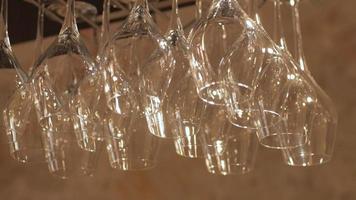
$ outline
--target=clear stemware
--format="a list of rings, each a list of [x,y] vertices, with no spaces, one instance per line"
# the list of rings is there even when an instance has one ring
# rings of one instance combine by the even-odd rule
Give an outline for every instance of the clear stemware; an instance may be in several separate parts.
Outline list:
[[[232,175],[245,174],[249,172],[254,168],[256,155],[257,155],[258,141],[256,134],[256,129],[250,129],[238,127],[231,124],[228,119],[224,106],[221,106],[208,104],[202,118],[200,138],[202,145],[207,169],[209,173],[223,175]]]
[[[197,135],[199,131],[200,120],[204,106],[203,102],[199,98],[196,92],[196,88],[189,69],[189,64],[187,52],[190,51],[188,42],[185,37],[182,25],[179,17],[178,8],[178,0],[172,0],[172,11],[170,23],[168,30],[165,36],[167,40],[172,47],[172,55],[174,59],[174,71],[170,86],[169,86],[164,104],[164,118],[166,123],[167,131],[165,131],[166,137],[174,138],[176,151],[179,155],[194,158],[202,155],[201,148]]]
[[[311,75],[309,71],[305,60],[302,42],[299,14],[299,0],[294,1],[290,1],[292,16],[296,50],[295,51],[296,59],[298,64],[299,70],[305,72],[305,73],[313,84],[312,85],[301,80],[297,75],[290,81],[282,98],[285,98],[281,107],[284,109],[283,115],[287,120],[289,129],[304,131],[307,137],[307,142],[300,146],[293,148],[288,148],[283,150],[283,154],[285,163],[291,166],[310,166],[324,164],[330,161],[332,157],[336,137],[337,117],[337,112],[331,100],[327,95],[317,84]],[[297,117],[294,118],[290,117],[293,111],[298,113]]]
[[[15,160],[25,163],[32,162],[40,162],[44,161],[44,154],[41,141],[41,132],[37,122],[37,116],[34,109],[33,102],[33,95],[30,84],[26,82],[13,93],[3,112],[4,126],[9,139],[10,153]],[[39,5],[37,23],[37,33],[35,45],[35,51],[34,58],[37,58],[41,54],[42,50],[44,9],[44,2],[40,0]],[[31,65],[30,70],[31,71],[33,65]]]
[[[210,98],[212,101],[215,97],[220,100],[219,104],[226,104],[230,121],[236,126],[243,128],[258,129],[257,133],[260,143],[266,147],[275,148],[284,148],[300,146],[301,140],[305,139],[305,134],[301,132],[286,132],[286,125],[282,120],[280,113],[280,108],[276,106],[276,98],[280,97],[282,91],[288,80],[290,72],[295,70],[295,63],[292,62],[289,54],[279,48],[272,40],[257,20],[255,21],[248,17],[237,1],[230,0],[215,1],[211,10],[217,12],[225,20],[229,19],[231,23],[240,24],[242,27],[241,33],[235,39],[227,50],[225,55],[221,58],[218,66],[215,66],[215,74],[211,69],[211,65],[206,57],[204,53],[196,53],[192,55],[191,65],[196,74],[194,75],[196,83],[204,83],[204,80],[216,80],[212,82],[213,87],[204,88],[209,91],[211,88]],[[253,15],[257,18],[257,14]]]
[[[148,4],[146,0],[137,0],[128,17],[118,32],[116,32],[107,47],[105,52],[110,56],[105,66],[106,70],[105,80],[106,96],[109,108],[119,114],[125,114],[125,109],[128,102],[121,97],[127,97],[126,93],[130,90],[133,95],[137,97],[136,101],[141,105],[146,116],[148,126],[151,133],[159,137],[164,136],[165,132],[164,120],[162,111],[163,101],[173,73],[171,50],[169,45],[153,22],[148,9]]]
[[[96,131],[94,131],[95,123],[93,119],[93,111],[98,99],[97,95],[101,87],[98,86],[100,78],[95,63],[90,56],[87,49],[81,40],[77,26],[74,11],[74,0],[67,0],[67,13],[59,35],[55,40],[36,61],[31,77],[35,94],[36,110],[38,114],[42,131],[42,139],[44,146],[49,169],[53,174],[57,174],[61,177],[68,177],[72,168],[81,168],[76,160],[83,160],[88,153],[90,157],[95,156],[97,145],[97,140]]]
[[[224,87],[221,78],[221,71],[219,67],[220,62],[226,53],[226,52],[243,32],[245,26],[240,22],[244,20],[239,20],[238,15],[243,18],[246,18],[245,14],[240,14],[241,9],[237,1],[233,0],[214,0],[206,17],[204,18],[194,27],[189,36],[189,42],[192,48],[192,58],[190,58],[190,62],[194,79],[200,98],[206,102],[221,105],[225,104],[224,99]]]

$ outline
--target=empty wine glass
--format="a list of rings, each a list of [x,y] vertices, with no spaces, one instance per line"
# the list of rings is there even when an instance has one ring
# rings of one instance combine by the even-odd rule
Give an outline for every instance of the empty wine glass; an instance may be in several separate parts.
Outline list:
[[[133,112],[125,116],[109,110],[106,119],[107,126],[106,135],[106,147],[111,167],[124,171],[141,170],[147,170],[156,166],[157,162],[157,157],[159,149],[159,138],[150,133],[148,127],[144,114],[138,106],[131,104]]]
[[[173,63],[170,47],[153,22],[148,9],[148,4],[146,0],[137,0],[134,5],[127,19],[118,32],[116,32],[105,49],[106,54],[110,55],[107,62],[104,67],[106,70],[105,80],[106,96],[109,108],[119,114],[125,114],[125,109],[128,102],[123,98],[129,89],[137,99],[135,101],[141,101],[143,106],[141,111],[145,113],[148,127],[151,133],[159,137],[164,136],[166,130],[164,123],[162,110],[163,100],[170,82],[173,71],[172,63]],[[128,80],[123,82],[122,80]]]
[[[1,125],[4,125],[5,133],[1,136],[6,136],[8,138],[2,137],[1,142],[8,142],[10,149],[10,155],[16,160],[23,163],[28,162],[40,161],[43,157],[42,149],[39,136],[33,126],[31,125],[32,119],[29,118],[32,101],[30,89],[27,84],[27,75],[18,62],[13,53],[11,48],[7,30],[7,0],[3,0],[1,3],[1,17],[0,21],[1,27],[1,47],[0,51],[1,57],[1,72],[10,78],[8,86],[10,86],[10,91],[5,92],[13,96],[10,97],[6,96],[2,96],[2,98],[6,98],[7,103],[2,104],[5,108],[1,107],[2,114],[1,121]]]
[[[10,155],[16,160],[22,163],[37,162],[44,161],[44,155],[41,140],[41,132],[37,126],[37,116],[32,114],[33,100],[31,90],[27,84],[15,91],[9,100],[3,114],[4,125],[10,149]]]
[[[330,161],[332,157],[336,135],[337,117],[337,113],[331,100],[317,84],[311,76],[306,63],[304,55],[299,17],[299,0],[295,1],[290,1],[293,19],[293,26],[295,31],[296,59],[298,63],[299,70],[305,72],[307,78],[309,78],[309,83],[300,78],[296,75],[288,84],[286,87],[286,91],[282,97],[285,98],[282,102],[281,107],[283,110],[282,114],[288,121],[289,129],[300,129],[300,131],[304,131],[307,137],[307,142],[300,146],[293,148],[288,148],[283,150],[283,154],[285,163],[292,166],[310,166],[324,164]],[[291,118],[291,112],[297,112],[298,114],[296,118]]]
[[[225,54],[226,50],[230,48],[239,35],[241,35],[243,28],[236,16],[237,11],[236,7],[238,3],[234,0],[214,0],[206,17],[196,24],[189,36],[189,42],[191,45],[192,52],[190,60],[190,64],[192,69],[192,72],[198,92],[200,98],[206,102],[221,105],[225,104],[224,99],[224,93],[219,66],[220,61]]]
[[[44,161],[44,155],[41,140],[41,132],[37,122],[37,116],[33,107],[33,96],[30,84],[26,82],[13,93],[3,112],[3,115],[5,130],[8,136],[10,148],[10,155],[16,160],[23,163]],[[43,9],[44,3],[40,0],[39,5],[37,23],[37,35],[35,45],[35,52],[34,57],[37,58],[41,53],[42,49],[43,27]]]
[[[42,137],[43,144],[45,151],[46,160],[48,165],[49,172],[53,175],[62,179],[66,179],[81,176],[92,176],[96,168],[99,155],[100,155],[101,145],[98,145],[96,151],[87,151],[82,149],[77,143],[77,138],[76,140],[73,118],[70,116],[66,116],[66,113],[57,113],[42,119],[40,123],[43,132]]]
[[[35,95],[36,110],[39,117],[39,123],[42,129],[42,141],[44,148],[49,170],[52,174],[56,175],[62,178],[68,178],[78,174],[83,174],[91,175],[94,165],[90,163],[95,161],[100,148],[93,118],[93,114],[91,109],[95,106],[97,99],[96,94],[100,93],[100,87],[96,87],[100,77],[97,72],[94,62],[90,57],[88,51],[80,39],[74,14],[74,0],[67,1],[67,14],[62,28],[59,35],[43,54],[38,58],[35,65],[31,76]]]
[[[102,109],[105,117],[104,120],[104,127],[106,147],[111,167],[124,171],[131,170],[145,170],[153,168],[157,163],[157,156],[159,148],[159,138],[150,133],[145,116],[144,109],[141,101],[137,101],[138,97],[128,88],[126,88],[127,92],[125,94],[121,94],[120,99],[129,103],[120,105],[120,113],[114,111],[107,107]],[[122,77],[115,82],[121,81],[123,83],[129,82]],[[127,84],[121,84],[124,86]]]
[[[9,81],[10,81],[9,88],[10,86],[10,92],[9,90],[10,95],[2,95],[0,96],[3,102],[8,100],[15,90],[19,87],[25,82],[27,78],[25,73],[20,67],[19,63],[13,53],[10,42],[8,34],[8,24],[7,19],[8,1],[6,0],[1,0],[0,33],[0,57],[1,55],[0,64],[0,68],[2,73],[7,75],[4,77],[11,77]],[[0,143],[6,144],[9,141],[6,137],[8,133],[1,133]],[[0,127],[4,125],[2,116],[1,121]],[[5,107],[1,107],[1,111],[3,111]],[[1,127],[2,131],[4,127]]]
[[[95,151],[96,136],[94,135],[93,126],[94,128],[92,109],[97,102],[97,94],[101,87],[97,87],[100,77],[98,73],[94,62],[90,56],[85,46],[82,42],[78,31],[74,14],[74,0],[68,0],[67,5],[67,14],[59,35],[43,54],[37,60],[32,74],[32,78],[35,94],[37,111],[41,121],[48,122],[51,120],[46,120],[47,117],[54,117],[58,113],[62,116],[72,117],[74,128],[79,145],[84,149],[90,151]]]
[[[200,137],[202,143],[206,166],[209,173],[222,175],[243,174],[250,172],[254,168],[258,145],[258,140],[256,134],[256,130],[237,127],[232,125],[229,121],[224,106],[220,106],[208,104],[202,120],[201,132]]]
[[[190,49],[184,34],[183,29],[178,12],[178,0],[172,0],[172,11],[171,18],[168,30],[165,36],[167,41],[172,47],[172,55],[174,59],[174,71],[170,86],[169,86],[164,104],[164,117],[167,129],[164,133],[166,138],[174,138],[176,152],[180,155],[194,158],[202,155],[201,148],[197,135],[199,130],[201,114],[204,108],[203,102],[199,98],[196,92],[196,89],[191,75],[189,69],[189,63],[187,53]]]
[[[276,98],[280,97],[282,90],[288,80],[290,71],[295,69],[294,63],[290,63],[287,53],[282,51],[270,38],[264,29],[256,22],[247,16],[237,1],[229,0],[216,1],[211,10],[219,13],[220,15],[225,16],[224,20],[228,19],[235,23],[241,24],[242,28],[242,32],[232,43],[221,58],[218,66],[216,66],[216,74],[212,72],[210,64],[204,53],[193,53],[191,61],[191,66],[195,72],[195,79],[196,83],[204,83],[204,81],[209,79],[218,81],[218,92],[213,87],[210,99],[218,98],[221,105],[226,104],[229,116],[229,120],[236,126],[243,128],[258,129],[257,133],[260,143],[266,147],[275,148],[283,148],[301,146],[301,141],[305,140],[305,134],[301,132],[286,132],[286,125],[282,120],[281,115],[277,112],[279,109],[276,105]],[[251,14],[257,19],[257,14]]]
[[[4,98],[3,101],[8,101],[9,97],[13,92],[17,88],[21,87],[21,85],[27,81],[27,76],[25,72],[21,67],[19,63],[12,50],[8,33],[8,23],[7,19],[8,1],[6,0],[2,0],[1,3],[0,32],[0,57],[1,55],[0,64],[1,73],[6,74],[6,77],[11,77],[12,83],[8,85],[10,91],[8,96],[1,95],[1,98]],[[1,107],[1,112],[3,109]]]

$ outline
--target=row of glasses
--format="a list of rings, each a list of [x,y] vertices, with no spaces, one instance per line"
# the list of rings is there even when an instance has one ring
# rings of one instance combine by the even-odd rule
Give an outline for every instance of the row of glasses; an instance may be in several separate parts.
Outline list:
[[[119,30],[111,36],[109,26],[110,0],[104,0],[103,28],[96,62],[90,58],[88,51],[81,41],[76,24],[73,0],[67,0],[67,13],[60,34],[45,52],[40,55],[34,65],[29,86],[35,104],[41,130],[42,143],[50,172],[62,178],[66,178],[79,173],[93,175],[104,140],[111,167],[123,170],[139,170],[153,168],[157,163],[157,156],[159,148],[159,138],[170,138],[174,140],[176,151],[179,155],[194,158],[204,156],[209,173],[226,175],[247,173],[253,168],[257,151],[258,142],[266,147],[282,149],[286,164],[307,166],[324,162],[318,153],[314,155],[313,144],[325,135],[332,136],[335,131],[336,120],[332,105],[325,93],[321,90],[309,74],[300,69],[284,46],[279,46],[271,40],[260,24],[254,0],[250,1],[250,18],[244,11],[236,0],[214,0],[206,16],[197,22],[186,40],[178,14],[178,0],[172,2],[172,15],[169,28],[164,37],[160,34],[150,15],[147,0],[137,0],[133,6],[128,17]],[[323,144],[316,147],[321,152],[325,149]],[[278,17],[278,0],[275,8]],[[317,161],[309,161],[315,157]]]
[[[228,119],[231,127],[242,130],[237,132],[248,132],[257,135],[261,144],[267,147],[288,150],[303,146],[309,142],[305,131],[306,115],[310,110],[306,103],[310,104],[310,95],[307,101],[303,101],[305,96],[319,90],[303,73],[299,71],[289,55],[274,43],[259,24],[258,15],[255,10],[256,2],[251,3],[253,20],[244,13],[237,1],[221,0],[214,1],[206,18],[199,21],[191,32],[188,44],[183,35],[177,10],[177,2],[173,2],[173,7],[171,23],[166,38],[172,48],[172,55],[174,62],[172,81],[168,87],[167,93],[158,102],[156,97],[153,102],[151,96],[138,96],[134,90],[147,91],[136,79],[145,78],[136,76],[141,69],[122,69],[133,63],[140,63],[142,58],[133,58],[131,51],[126,57],[129,64],[122,62],[123,58],[115,59],[115,55],[121,55],[115,49],[111,48],[108,54],[111,61],[105,64],[110,73],[106,73],[106,82],[107,94],[109,108],[122,116],[112,122],[121,122],[116,126],[107,126],[116,130],[119,134],[115,134],[119,141],[116,146],[126,144],[122,138],[129,130],[132,112],[132,106],[140,103],[144,105],[146,121],[150,133],[161,138],[173,138],[175,141],[177,153],[184,156],[184,150],[178,142],[180,138],[189,139],[193,127],[201,136],[199,141],[195,138],[189,140],[188,150],[194,147],[194,151],[189,152],[188,157],[198,157],[196,145],[201,142],[208,169],[213,156],[222,155],[225,146],[229,146],[230,128],[224,129],[224,125],[215,130],[204,127],[200,122],[202,118],[211,117],[215,119],[218,115],[209,113],[205,109],[215,105],[220,114]],[[302,86],[298,85],[296,94],[304,96],[300,99],[291,96],[291,85],[297,77]],[[194,78],[200,101],[192,92],[196,88],[189,86],[191,75]],[[196,119],[197,123],[193,126],[184,126],[185,118]],[[130,38],[130,31],[123,31],[113,38]],[[191,102],[188,114],[184,116],[184,108],[185,99]],[[302,113],[290,105],[299,103],[307,110]],[[222,133],[224,139],[215,140],[211,135],[215,131]],[[119,47],[123,49],[135,44],[132,40]],[[186,58],[190,61],[191,69],[185,69]],[[138,15],[135,4],[130,16]],[[190,95],[185,95],[184,86],[191,89],[185,89]],[[250,150],[252,161],[255,154]],[[214,48],[208,44],[213,40]],[[212,139],[209,146],[207,136]],[[161,87],[160,94],[165,94]],[[129,19],[123,27],[128,26]],[[160,83],[160,79],[156,79],[156,83]],[[150,105],[148,113],[146,105]],[[116,117],[108,117],[109,121]],[[230,174],[223,172],[218,172],[222,174]],[[236,35],[241,35],[236,40]],[[325,97],[320,95],[320,100]],[[311,86],[306,89],[305,85]]]
[[[257,134],[262,145],[272,148],[285,149],[284,154],[291,159],[290,151],[300,151],[296,156],[302,157],[306,154],[305,147],[310,145],[313,136],[335,135],[336,118],[335,111],[330,100],[311,77],[298,68],[288,52],[274,43],[259,24],[258,17],[254,21],[246,15],[239,5],[237,1],[222,0],[214,1],[207,19],[191,33],[192,48],[193,52],[191,62],[194,76],[200,97],[208,103],[218,105],[226,105],[227,112],[231,123],[241,128],[257,129]],[[216,53],[212,53],[217,47],[211,50],[205,41],[209,41],[210,27],[216,25],[220,26],[224,23],[230,25],[235,23],[235,28],[242,24],[240,35],[234,42],[228,43],[221,42],[221,46],[228,50],[222,57]],[[315,158],[322,162],[322,158]],[[229,48],[226,44],[232,44]],[[224,30],[228,30],[226,25]]]

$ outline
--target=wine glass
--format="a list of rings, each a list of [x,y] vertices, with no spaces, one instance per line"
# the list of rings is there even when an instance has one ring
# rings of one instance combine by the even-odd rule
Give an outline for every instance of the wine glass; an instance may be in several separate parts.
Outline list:
[[[241,128],[233,125],[229,122],[224,106],[221,106],[208,104],[204,113],[202,121],[200,137],[203,149],[207,169],[209,173],[222,175],[245,174],[249,172],[254,168],[256,155],[257,155],[258,141],[256,134],[256,129],[251,129]]]
[[[201,148],[197,135],[199,131],[200,120],[201,114],[204,108],[203,102],[199,98],[196,92],[196,90],[189,68],[189,64],[187,52],[190,51],[188,43],[184,35],[183,29],[178,12],[178,0],[172,0],[172,12],[168,30],[165,35],[166,39],[172,48],[172,55],[174,59],[174,71],[170,86],[169,85],[163,107],[165,123],[165,127],[167,127],[167,131],[164,132],[166,138],[173,138],[175,143],[176,152],[182,156],[195,158],[202,155]]]
[[[304,131],[307,136],[307,142],[301,146],[293,148],[288,148],[283,150],[283,155],[285,163],[291,166],[310,166],[324,164],[330,161],[332,157],[336,137],[337,117],[337,112],[331,100],[317,84],[314,80],[309,71],[305,60],[302,41],[299,14],[299,0],[295,1],[290,1],[293,20],[293,24],[296,50],[295,52],[295,56],[298,63],[299,70],[306,73],[312,84],[306,83],[297,76],[288,84],[286,93],[281,97],[286,97],[282,105],[284,110],[283,115],[288,118],[289,127],[296,129],[299,127],[300,131]],[[290,112],[299,112],[298,118],[294,118],[290,119]]]
[[[261,144],[271,148],[286,148],[301,145],[300,142],[306,136],[302,133],[289,134],[286,130],[286,126],[277,110],[275,101],[282,91],[284,86],[288,80],[288,76],[296,65],[289,63],[290,58],[283,52],[279,48],[270,38],[264,29],[256,22],[247,16],[237,1],[229,0],[214,1],[207,19],[200,24],[190,38],[193,45],[193,52],[190,62],[200,98],[208,102],[219,105],[226,105],[231,123],[241,128],[258,129],[257,133]],[[236,26],[240,25],[238,37],[231,37],[231,42],[222,42],[220,45],[226,49],[224,55],[220,56],[215,54],[209,55],[209,51],[205,47],[204,41],[207,36],[209,25],[215,23],[222,24],[223,21],[229,25],[236,24],[232,30],[236,30]],[[228,29],[225,26],[224,30],[229,33]],[[225,36],[224,41],[229,41]],[[212,66],[212,62],[217,63]]]
[[[163,101],[173,73],[171,50],[169,45],[162,35],[160,34],[149,13],[147,0],[137,0],[134,5],[127,19],[119,30],[114,35],[107,46],[105,52],[109,55],[108,60],[104,67],[106,70],[105,80],[106,96],[109,108],[119,114],[125,114],[125,109],[128,102],[123,98],[127,97],[126,93],[130,90],[133,95],[137,97],[136,102],[142,101],[142,103],[148,126],[151,133],[159,137],[163,136],[166,130],[163,117],[162,109]]]
[[[136,105],[133,103],[130,105],[131,109],[131,113],[126,115],[119,114],[110,110],[107,111],[106,125],[106,147],[111,167],[124,171],[141,170],[146,170],[154,168],[157,164],[157,157],[160,145],[159,140],[157,137],[150,133],[148,127],[145,115],[142,111],[142,105]]]
[[[7,74],[10,76],[14,84],[11,84],[11,90],[16,90],[13,88],[17,88],[27,81],[27,76],[26,72],[22,69],[19,63],[12,50],[8,33],[8,23],[7,19],[8,1],[6,0],[2,0],[1,3],[1,8],[0,29],[1,27],[0,34],[0,54],[2,59],[0,61],[0,68],[2,72],[2,73]],[[7,100],[8,96],[4,98]],[[10,96],[12,93],[11,91]]]
[[[100,93],[100,76],[95,64],[81,40],[77,27],[74,12],[74,0],[67,0],[67,13],[59,35],[54,41],[36,61],[31,77],[35,94],[36,109],[42,130],[42,138],[45,148],[46,157],[50,171],[55,174],[58,172],[60,177],[67,177],[66,170],[76,166],[69,166],[76,163],[71,160],[79,159],[71,156],[77,156],[82,153],[83,157],[88,153],[96,154],[97,140],[96,131],[94,131],[95,124],[93,118],[93,113],[92,109],[97,103],[97,94]],[[72,150],[79,153],[76,155],[72,154]],[[53,168],[55,163],[56,168]]]
[[[5,129],[8,136],[10,148],[10,153],[15,160],[23,163],[44,161],[44,155],[41,140],[40,129],[37,122],[37,117],[33,108],[33,96],[30,83],[26,82],[13,93],[3,112],[3,117]],[[35,51],[34,58],[36,58],[42,53],[43,25],[44,11],[43,13],[44,2],[40,0],[39,5],[37,23],[37,33],[35,45]],[[32,65],[30,69],[31,72]]]
[[[32,118],[30,118],[30,109],[32,105],[32,94],[28,82],[28,78],[26,72],[21,67],[13,53],[11,47],[7,30],[7,14],[8,4],[7,0],[3,0],[1,3],[1,17],[0,21],[1,27],[1,51],[0,49],[1,57],[1,72],[8,75],[4,76],[9,78],[10,91],[6,92],[13,96],[9,97],[3,95],[2,98],[6,98],[5,108],[1,107],[2,114],[1,121],[1,125],[4,125],[5,133],[1,135],[8,137],[0,140],[3,142],[7,141],[10,148],[10,155],[16,160],[23,163],[28,162],[33,162],[42,161],[43,155],[39,132],[33,124]]]
[[[87,151],[82,149],[77,143],[77,139],[75,135],[75,125],[72,116],[65,116],[66,113],[62,112],[42,119],[40,123],[43,132],[42,135],[42,140],[45,151],[45,155],[49,172],[54,176],[62,179],[66,179],[81,176],[92,176],[96,169],[99,156],[102,145],[97,146],[96,151]]]
[[[188,40],[191,45],[192,55],[191,53],[190,63],[192,70],[192,72],[198,92],[200,98],[206,102],[221,105],[225,104],[224,99],[224,89],[220,75],[219,63],[226,52],[231,46],[239,35],[241,35],[243,28],[238,20],[234,16],[236,12],[237,1],[233,0],[224,0],[222,1],[214,0],[206,17],[196,24],[190,34]]]

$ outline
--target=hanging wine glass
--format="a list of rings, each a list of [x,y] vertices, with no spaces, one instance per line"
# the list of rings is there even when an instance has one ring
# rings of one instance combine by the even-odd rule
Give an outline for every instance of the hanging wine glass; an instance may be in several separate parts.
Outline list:
[[[104,48],[110,37],[110,11],[111,1],[109,0],[105,0],[103,1],[102,24],[101,31],[99,37],[99,41],[96,59],[97,64],[100,68],[99,70],[101,74],[100,84],[97,86],[102,88],[100,90],[101,92],[98,99],[98,103],[93,110],[94,110],[95,129],[101,132],[102,138],[102,140],[104,136],[105,126],[106,120],[105,122],[107,106],[104,89],[104,79],[103,81],[105,74],[104,70],[101,66],[101,62],[105,62],[104,49]]]
[[[97,137],[94,130],[94,124],[92,108],[97,104],[97,95],[100,89],[97,85],[100,79],[94,62],[89,55],[88,51],[81,41],[77,27],[74,12],[74,0],[67,0],[67,13],[59,35],[55,40],[41,56],[37,60],[31,76],[35,93],[35,98],[36,106],[42,130],[42,137],[47,161],[50,172],[64,178],[68,177],[83,169],[80,161],[88,155],[95,156]]]
[[[129,102],[122,97],[127,97],[126,93],[129,91],[139,98],[136,100],[143,110],[146,117],[150,132],[159,137],[165,134],[164,120],[162,110],[163,100],[170,82],[173,71],[172,64],[173,62],[169,45],[162,35],[160,35],[158,29],[154,24],[148,10],[148,4],[146,0],[137,0],[130,13],[128,18],[119,31],[115,33],[105,51],[111,57],[108,57],[108,63],[105,64],[106,72],[106,95],[109,108],[115,112],[124,115],[126,111],[124,110]],[[127,80],[128,82],[122,81]]]
[[[172,47],[172,55],[174,59],[174,71],[170,86],[169,86],[164,104],[164,117],[167,129],[164,136],[168,138],[174,138],[176,151],[179,155],[196,158],[202,154],[197,135],[199,130],[201,114],[204,108],[203,102],[198,97],[194,83],[189,70],[189,63],[187,53],[190,49],[184,34],[183,29],[178,12],[178,0],[172,0],[172,11],[170,23],[166,36],[167,40]]]
[[[309,79],[308,83],[296,75],[288,84],[282,100],[281,108],[283,109],[282,114],[288,121],[288,129],[304,131],[307,136],[307,142],[303,145],[293,148],[284,149],[283,154],[285,163],[292,166],[310,166],[324,164],[330,161],[333,153],[333,150],[336,137],[337,113],[331,100],[317,84],[311,76],[306,63],[303,49],[299,15],[299,0],[295,1],[290,1],[291,5],[291,10],[293,18],[293,27],[295,31],[296,59],[298,63],[299,70],[304,72]],[[292,118],[293,111],[299,114],[296,117]]]
[[[234,0],[224,0],[222,1],[214,0],[210,8],[206,18],[205,18],[195,26],[190,34],[189,39],[190,45],[191,43],[192,55],[190,61],[192,72],[199,95],[205,102],[221,105],[225,104],[224,99],[224,91],[220,73],[219,64],[222,58],[237,38],[242,32],[244,28],[237,19],[236,16],[238,10],[236,8],[238,3]]]
[[[237,1],[229,0],[215,1],[211,9],[215,18],[220,15],[224,16],[224,20],[230,19],[232,24],[240,24],[242,27],[241,33],[234,41],[226,44],[231,44],[227,49],[225,55],[219,59],[219,63],[215,68],[215,74],[212,68],[211,62],[206,55],[205,51],[200,51],[203,43],[197,43],[196,51],[193,55],[191,61],[191,66],[195,74],[194,77],[198,87],[203,85],[210,86],[203,90],[203,96],[207,94],[209,98],[204,100],[213,102],[214,98],[219,100],[214,104],[226,104],[230,120],[234,125],[242,128],[257,129],[258,137],[262,145],[272,148],[284,148],[302,145],[299,142],[306,136],[302,133],[288,133],[280,115],[277,111],[275,99],[279,96],[288,79],[289,71],[295,67],[294,64],[289,62],[290,58],[282,52],[270,38],[262,27],[248,16],[241,8]]]
[[[203,149],[206,166],[209,173],[222,175],[245,174],[253,170],[258,147],[258,140],[256,134],[256,130],[233,126],[229,121],[224,106],[220,106],[207,104],[206,109],[202,118],[202,121],[200,137]]]
[[[32,104],[32,94],[29,86],[27,83],[27,75],[18,62],[13,53],[10,44],[7,29],[7,0],[3,0],[1,10],[1,63],[2,73],[9,74],[4,77],[11,77],[10,83],[9,85],[12,91],[6,93],[13,95],[9,98],[5,97],[7,102],[5,108],[1,108],[3,116],[1,118],[1,125],[4,125],[5,131],[2,135],[7,137],[7,139],[1,139],[2,142],[8,141],[10,149],[10,155],[16,160],[23,163],[28,162],[33,162],[42,161],[43,155],[39,132],[36,132],[35,127],[31,125],[32,120],[30,117],[30,111]]]
[[[4,126],[9,139],[10,153],[15,160],[23,163],[44,161],[44,154],[41,141],[40,129],[37,122],[37,117],[33,108],[33,96],[30,84],[26,82],[14,92],[3,112]],[[44,11],[43,13],[44,2],[40,0],[39,5],[37,23],[37,33],[35,45],[35,52],[34,57],[36,58],[40,55],[42,51],[43,29],[43,25]]]
[[[158,138],[149,132],[146,118],[140,107],[134,104],[135,100],[132,100],[130,105],[131,107],[131,113],[126,115],[122,115],[112,111],[108,110],[106,119],[107,123],[106,129],[106,147],[111,167],[124,171],[143,170],[153,169],[157,164],[157,157],[160,145]]]
[[[16,87],[17,88],[21,87],[21,85],[27,81],[27,76],[25,72],[21,67],[12,50],[8,33],[7,10],[8,0],[1,0],[1,8],[0,29],[1,27],[0,34],[0,68],[2,73],[7,77],[11,77],[12,83],[8,85],[10,88],[10,94],[11,96]],[[2,95],[1,98],[4,98],[3,101],[7,101],[10,97]],[[1,107],[1,112],[3,109]],[[0,140],[3,141],[5,140]]]

